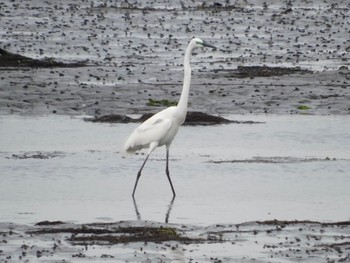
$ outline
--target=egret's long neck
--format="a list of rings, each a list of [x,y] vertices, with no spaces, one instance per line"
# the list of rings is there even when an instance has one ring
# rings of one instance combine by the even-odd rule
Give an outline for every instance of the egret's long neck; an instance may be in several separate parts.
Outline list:
[[[188,102],[189,93],[191,78],[191,74],[190,59],[193,47],[189,46],[186,51],[184,61],[184,79],[182,91],[180,99],[177,107],[178,107],[179,110],[184,112],[186,115]]]

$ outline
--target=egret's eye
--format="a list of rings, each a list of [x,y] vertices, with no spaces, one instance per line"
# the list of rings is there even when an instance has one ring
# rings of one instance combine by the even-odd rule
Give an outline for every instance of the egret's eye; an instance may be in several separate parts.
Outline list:
[[[202,44],[204,43],[198,40],[197,42],[196,40],[196,44],[200,45],[204,45]]]

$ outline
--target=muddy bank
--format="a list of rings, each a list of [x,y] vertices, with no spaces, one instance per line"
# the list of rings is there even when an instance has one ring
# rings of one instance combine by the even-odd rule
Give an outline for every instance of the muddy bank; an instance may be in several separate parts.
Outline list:
[[[215,116],[200,112],[188,112],[185,121],[183,125],[187,125],[192,126],[199,125],[203,126],[223,124],[228,124],[232,123],[239,124],[254,124],[262,122],[246,121],[240,121],[230,120],[219,116]],[[156,113],[148,113],[144,114],[138,118],[132,118],[125,115],[107,115],[99,117],[91,118],[85,118],[86,121],[101,123],[138,123],[142,122],[146,120]]]
[[[62,68],[81,67],[87,66],[88,61],[75,62],[67,63],[57,61],[53,58],[39,59],[35,59],[18,54],[12,53],[0,48],[0,71],[13,67],[18,69],[22,67],[35,68],[53,68],[58,67]]]
[[[313,162],[334,161],[336,161],[336,159],[327,157],[323,158],[307,158],[287,157],[254,157],[250,159],[236,160],[238,159],[230,160],[212,160],[207,162],[212,163],[220,164],[227,163],[256,163],[273,164],[294,163]]]
[[[0,259],[4,262],[11,260],[37,260],[70,261],[76,258],[83,258],[85,262],[103,262],[107,261],[120,262],[130,261],[139,262],[146,260],[153,262],[182,262],[186,261],[203,262],[227,262],[231,261],[248,262],[290,261],[317,262],[348,262],[350,258],[347,252],[350,248],[350,221],[328,223],[326,222],[272,220],[268,221],[252,222],[232,225],[218,224],[205,227],[161,223],[142,221],[128,221],[112,223],[73,224],[58,221],[54,222],[44,221],[33,226],[4,223],[0,223],[0,232],[2,236],[2,245],[0,251]],[[221,254],[217,252],[223,250]]]

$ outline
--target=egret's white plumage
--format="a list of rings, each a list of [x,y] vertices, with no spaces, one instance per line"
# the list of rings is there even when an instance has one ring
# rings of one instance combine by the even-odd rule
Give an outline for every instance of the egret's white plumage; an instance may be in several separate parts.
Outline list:
[[[136,180],[132,196],[134,196],[138,181],[141,175],[141,172],[150,154],[156,148],[165,145],[166,147],[166,173],[175,198],[175,192],[170,178],[168,166],[169,154],[169,148],[179,128],[185,120],[187,112],[187,108],[190,85],[191,78],[190,57],[194,48],[207,46],[208,47],[215,48],[215,47],[206,43],[199,38],[195,38],[190,41],[185,54],[184,63],[184,81],[181,96],[178,105],[167,108],[149,118],[134,130],[125,143],[124,147],[124,151],[130,153],[146,148],[148,148],[148,154],[139,171]]]
[[[154,115],[148,119],[135,129],[126,142],[124,146],[124,150],[129,153],[133,153],[134,152],[145,148],[149,148],[149,154],[157,147],[170,144],[173,139],[174,138],[179,127],[183,123],[179,123],[175,115],[177,114],[177,107],[169,107],[158,113]]]

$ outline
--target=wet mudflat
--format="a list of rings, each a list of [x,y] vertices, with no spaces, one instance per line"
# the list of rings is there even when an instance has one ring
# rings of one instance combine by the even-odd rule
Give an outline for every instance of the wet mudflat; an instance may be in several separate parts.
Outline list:
[[[189,1],[153,2],[136,1],[132,3],[64,0],[57,3],[34,1],[30,3],[5,1],[1,3],[2,13],[0,24],[2,29],[1,48],[11,53],[43,61],[43,65],[35,63],[31,66],[18,57],[8,62],[5,55],[0,56],[1,68],[0,105],[1,111],[11,113],[89,115],[98,116],[112,114],[142,114],[155,111],[147,105],[150,100],[178,101],[183,75],[183,57],[187,43],[194,36],[200,37],[219,47],[217,51],[196,51],[192,59],[193,75],[191,89],[190,110],[206,112],[210,114],[265,113],[293,114],[303,112],[315,114],[349,114],[349,59],[350,41],[348,37],[350,26],[348,20],[350,9],[348,1],[293,1],[260,1],[256,0],[231,3],[214,1],[198,2]]]

